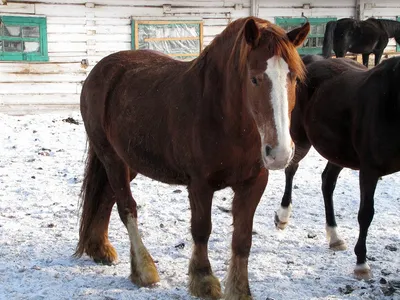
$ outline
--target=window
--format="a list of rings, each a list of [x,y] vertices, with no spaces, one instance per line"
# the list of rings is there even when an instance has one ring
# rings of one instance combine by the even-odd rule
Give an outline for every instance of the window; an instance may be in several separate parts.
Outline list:
[[[400,46],[397,42],[396,40],[396,51],[399,52],[400,52]],[[397,18],[397,22],[398,20],[400,23],[400,16],[398,16]]]
[[[48,61],[47,40],[47,36],[46,19],[41,17],[34,17],[0,16],[0,60],[5,61]]]
[[[325,31],[326,23],[333,20],[336,20],[336,18],[309,18],[310,26],[311,24],[311,29],[307,39],[304,42],[302,47],[297,49],[300,54],[322,54],[323,39]],[[283,28],[287,31],[289,31],[294,28],[301,26],[305,22],[305,18],[275,18],[275,23]]]
[[[203,38],[203,25],[202,21],[170,21],[132,20],[132,49],[150,49],[159,51],[182,60],[191,60],[198,56],[202,48]]]

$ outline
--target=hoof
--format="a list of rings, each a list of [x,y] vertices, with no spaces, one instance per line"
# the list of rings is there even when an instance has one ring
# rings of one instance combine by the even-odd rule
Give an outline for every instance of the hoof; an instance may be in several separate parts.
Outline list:
[[[88,256],[92,257],[95,262],[101,264],[108,265],[112,265],[117,260],[118,256],[116,251],[114,247],[109,243],[104,243],[106,244],[91,244],[87,247],[86,252]]]
[[[226,294],[225,299],[234,300],[251,300],[254,298],[250,295],[227,295]]]
[[[219,281],[213,274],[202,276],[199,274],[195,275],[191,275],[190,278],[189,287],[190,293],[194,296],[205,299],[218,299],[222,298],[221,286]],[[230,298],[225,298],[228,299]]]
[[[347,246],[344,240],[338,240],[334,242],[329,244],[329,248],[334,251],[342,251],[347,249]]]
[[[281,222],[278,216],[277,212],[275,212],[274,222],[276,227],[279,229],[283,230],[287,227],[288,223],[289,222]]]
[[[372,273],[369,266],[365,263],[366,264],[357,265],[354,271],[354,275],[356,279],[361,280],[368,280],[372,279]]]
[[[131,254],[131,271],[130,280],[136,285],[140,287],[146,287],[151,286],[160,281],[157,269],[151,256],[147,253],[143,253],[139,263],[136,261],[134,256]]]

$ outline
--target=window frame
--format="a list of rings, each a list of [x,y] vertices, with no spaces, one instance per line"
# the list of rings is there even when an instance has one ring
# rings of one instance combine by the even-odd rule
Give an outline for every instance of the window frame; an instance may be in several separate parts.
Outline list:
[[[285,25],[292,26],[296,26],[296,25],[300,26],[305,23],[305,18],[301,17],[276,17],[275,20],[275,24],[282,27]],[[325,24],[329,22],[330,21],[336,21],[338,17],[311,17],[313,18],[308,18],[308,20],[311,26],[316,25]],[[315,47],[305,48],[302,46],[298,48],[299,55],[300,54],[322,54],[322,47]],[[308,38],[314,38],[323,37],[325,32],[322,34],[310,34],[309,33]]]
[[[196,57],[200,54],[203,49],[203,28],[204,24],[203,20],[175,20],[177,19],[166,20],[139,19],[138,19],[132,18],[131,26],[132,34],[131,45],[131,49],[135,50],[139,49],[138,46],[139,41],[138,37],[140,24],[148,24],[163,25],[167,26],[177,24],[199,24],[199,37],[194,40],[199,40],[199,53],[176,53],[172,54],[166,53],[165,54],[172,57]],[[193,37],[181,38],[156,38],[160,41],[171,40],[193,40]]]
[[[12,40],[31,41],[38,41],[40,45],[40,52],[33,52],[29,53],[19,52],[8,52],[0,51],[0,61],[49,61],[48,53],[47,32],[47,21],[46,17],[36,17],[14,16],[0,16],[0,20],[6,25],[33,26],[39,26],[39,38],[10,37],[0,36],[1,41],[7,40],[14,41]]]
[[[400,52],[400,46],[396,41],[396,52]],[[397,16],[396,20],[400,22],[400,16]]]

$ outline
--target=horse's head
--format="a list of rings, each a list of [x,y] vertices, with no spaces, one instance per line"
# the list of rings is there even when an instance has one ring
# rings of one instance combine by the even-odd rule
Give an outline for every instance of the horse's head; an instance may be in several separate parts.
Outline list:
[[[305,40],[310,29],[309,22],[287,33],[279,27],[269,22],[256,18],[250,18],[244,23],[243,31],[242,52],[246,52],[247,68],[244,73],[248,75],[246,90],[249,108],[253,116],[261,138],[261,156],[265,167],[269,169],[280,169],[286,167],[294,155],[294,146],[290,134],[290,116],[295,104],[295,97],[296,81],[305,79],[304,65],[296,49]]]

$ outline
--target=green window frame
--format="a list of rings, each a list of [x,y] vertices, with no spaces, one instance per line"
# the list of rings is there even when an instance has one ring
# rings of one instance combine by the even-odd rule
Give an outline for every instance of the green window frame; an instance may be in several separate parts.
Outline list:
[[[48,61],[47,28],[46,17],[32,17],[10,16],[0,16],[0,61]],[[36,50],[29,51],[29,47]],[[13,31],[10,30],[12,27]]]
[[[199,20],[132,20],[132,41],[131,48],[135,50],[138,49],[151,49],[160,51],[175,58],[183,60],[191,60],[197,57],[201,52],[203,45],[203,21]]]
[[[400,52],[400,45],[396,43],[396,51],[399,52]],[[398,16],[397,18],[397,22],[398,20],[400,23],[400,16]]]
[[[330,21],[335,21],[338,19],[333,17],[327,18],[308,18],[311,28],[310,32],[306,40],[304,41],[303,46],[298,48],[299,54],[322,54],[323,39],[325,31],[326,24]],[[300,26],[305,23],[305,18],[279,17],[275,18],[275,23],[287,31]]]

